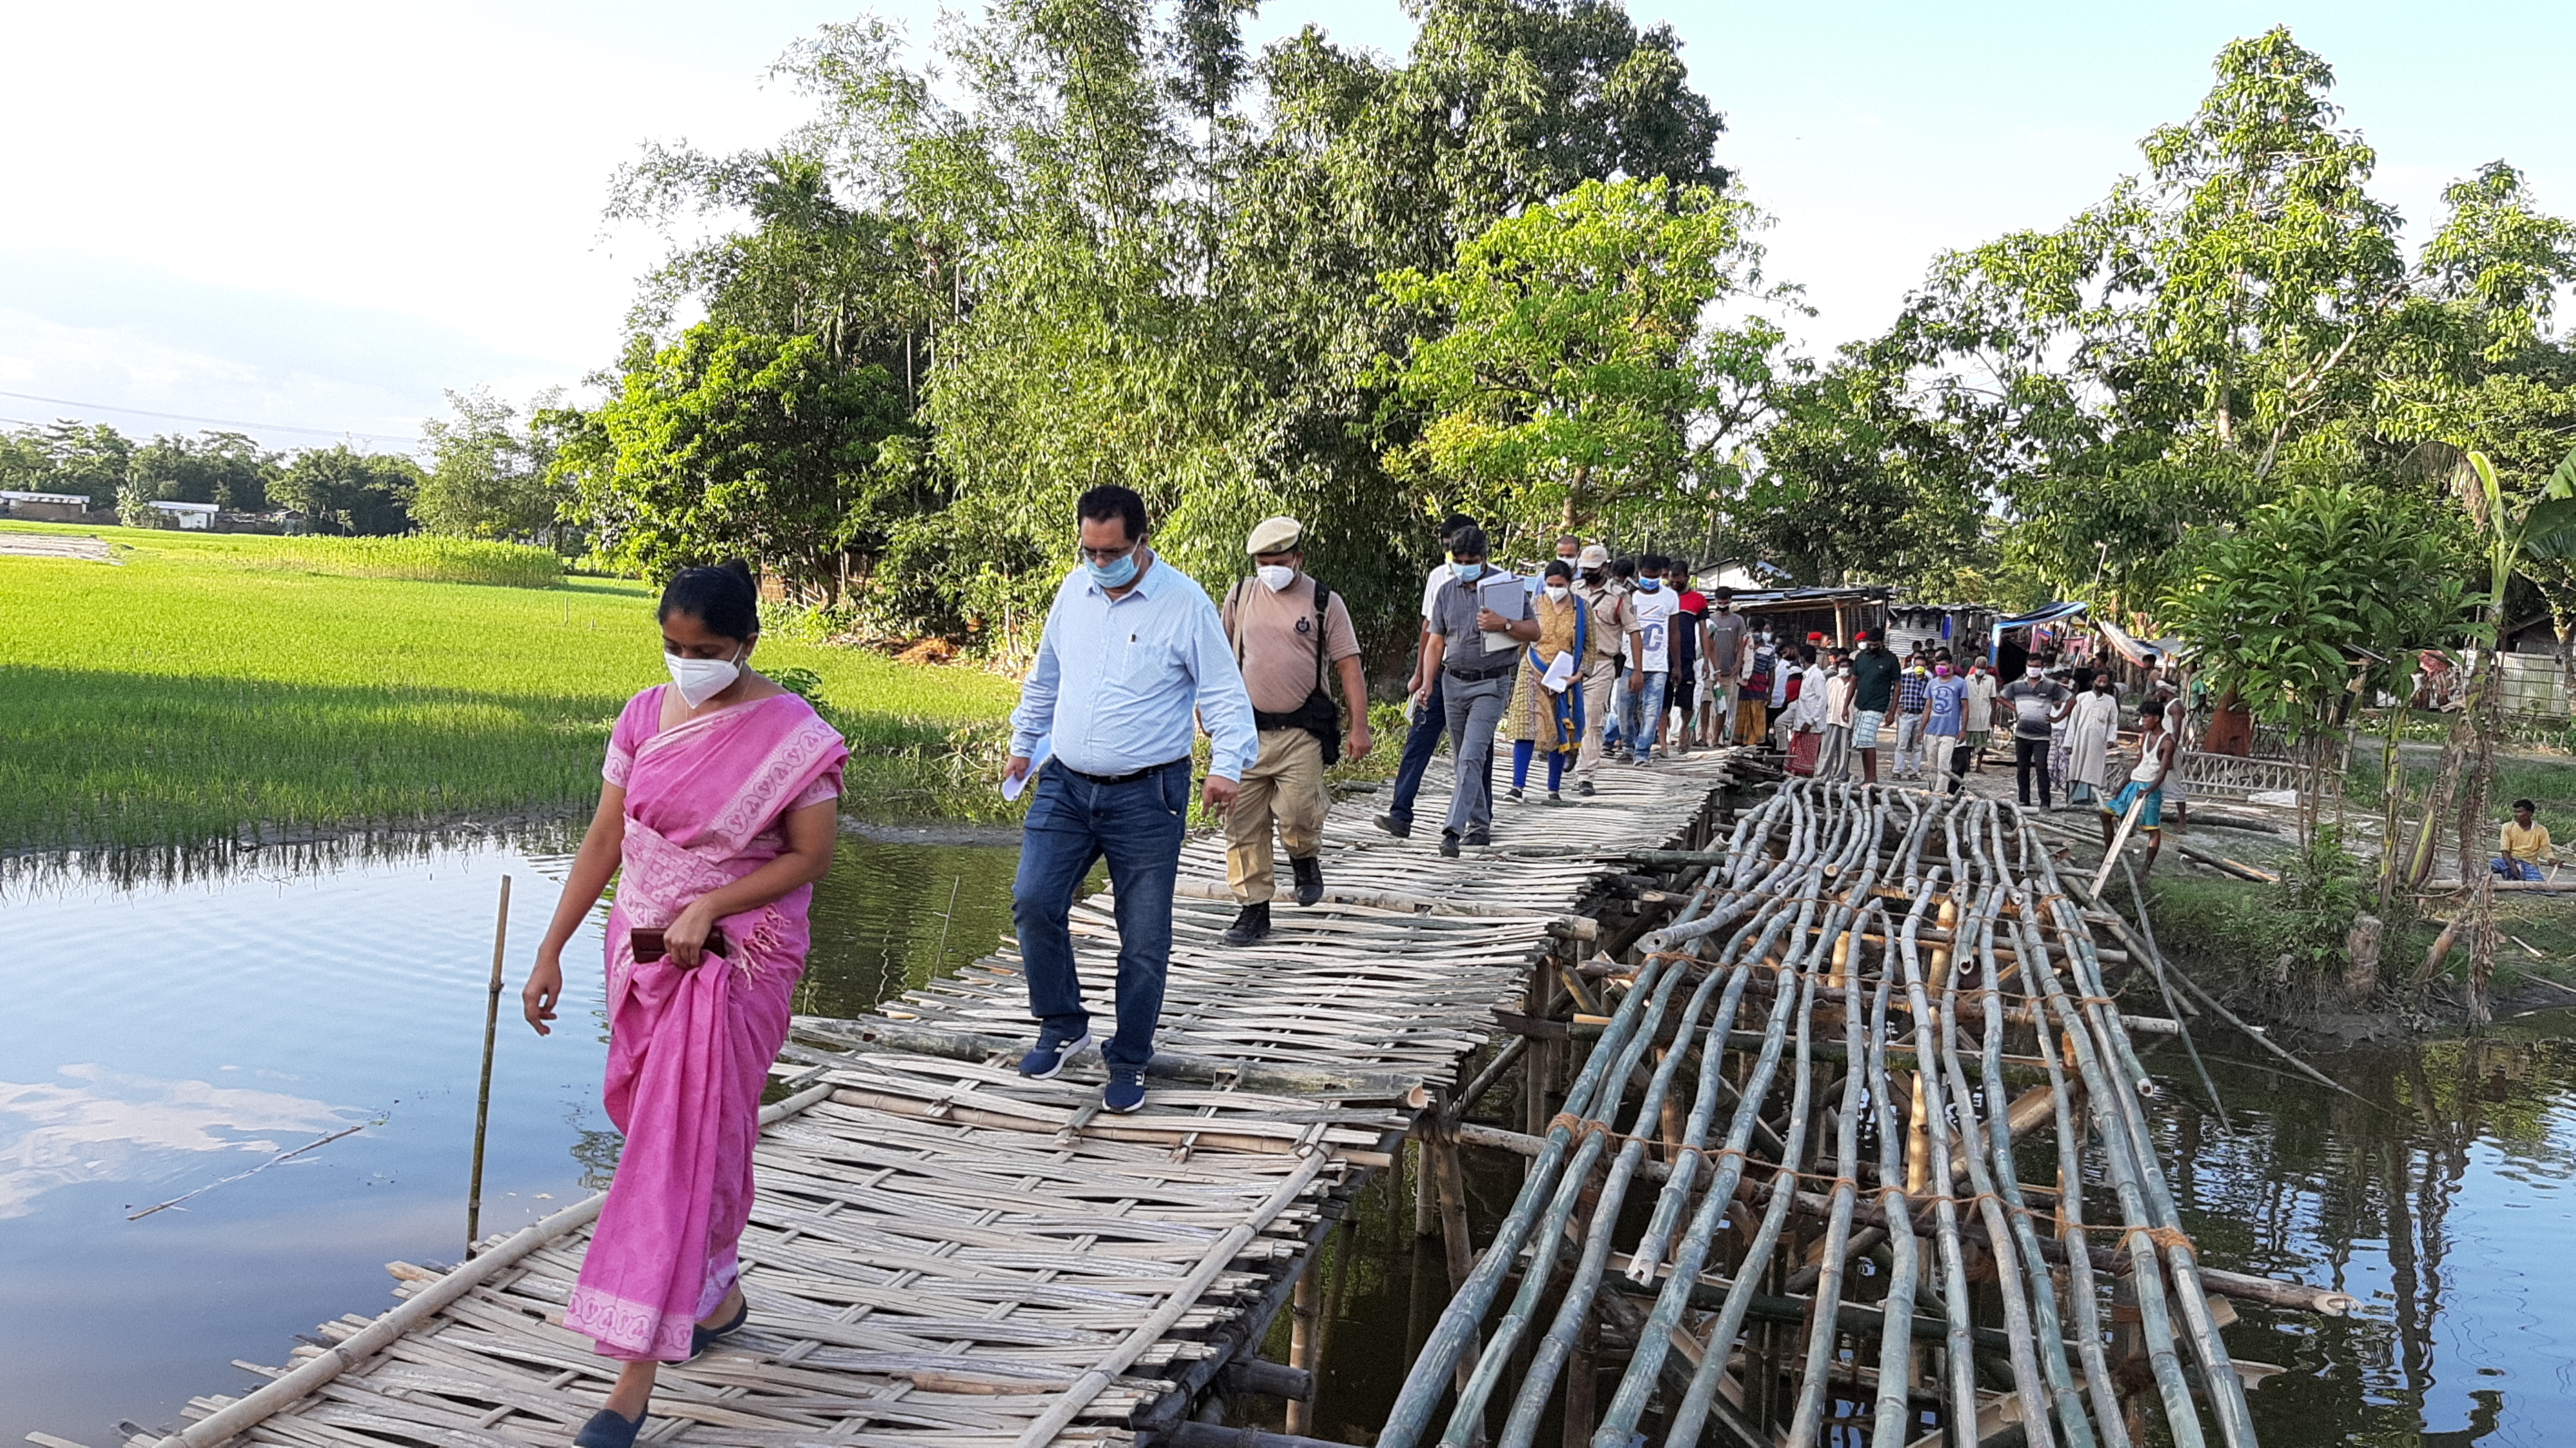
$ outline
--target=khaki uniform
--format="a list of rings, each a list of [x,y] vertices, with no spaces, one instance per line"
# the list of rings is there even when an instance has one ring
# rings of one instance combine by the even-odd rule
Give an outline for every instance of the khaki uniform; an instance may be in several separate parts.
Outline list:
[[[1226,815],[1229,881],[1235,900],[1246,905],[1276,898],[1276,869],[1272,842],[1274,822],[1278,840],[1292,860],[1317,854],[1326,808],[1321,744],[1314,734],[1300,728],[1261,730],[1259,759],[1241,775],[1239,794]]]
[[[1229,881],[1234,899],[1245,905],[1269,902],[1277,896],[1273,830],[1292,861],[1317,855],[1326,805],[1322,744],[1315,734],[1301,727],[1262,728],[1258,758],[1241,776],[1238,795],[1226,815]],[[1361,652],[1340,594],[1330,596],[1319,640],[1314,580],[1301,574],[1286,589],[1275,592],[1255,581],[1240,586],[1227,597],[1222,618],[1242,664],[1247,692],[1256,712],[1291,713],[1317,685],[1325,666]]]
[[[1592,612],[1587,631],[1591,655],[1582,662],[1581,676],[1585,697],[1585,731],[1571,776],[1574,783],[1587,783],[1595,778],[1604,752],[1603,735],[1609,720],[1612,698],[1621,666],[1628,621],[1623,601],[1607,589],[1579,582],[1575,586],[1576,594]]]

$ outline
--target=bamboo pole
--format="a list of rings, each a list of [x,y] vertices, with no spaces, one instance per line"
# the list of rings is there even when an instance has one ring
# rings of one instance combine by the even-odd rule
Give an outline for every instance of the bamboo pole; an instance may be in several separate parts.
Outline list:
[[[479,1221],[485,1160],[491,1085],[496,1045],[498,1011],[504,984],[506,937],[512,880],[506,873],[501,877],[489,982],[469,1183],[466,1255],[470,1260],[480,1239]]]
[[[594,1221],[606,1199],[604,1191],[550,1215],[414,1292],[412,1296],[348,1338],[177,1433],[162,1438],[153,1448],[215,1448],[310,1394],[377,1353],[478,1286],[541,1247]],[[826,1081],[761,1110],[761,1126],[770,1125],[827,1098],[835,1088]]]

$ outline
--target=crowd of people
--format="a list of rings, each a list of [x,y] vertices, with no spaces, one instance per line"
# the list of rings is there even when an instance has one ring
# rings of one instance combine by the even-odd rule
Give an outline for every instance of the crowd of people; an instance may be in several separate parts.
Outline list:
[[[627,1145],[563,1323],[624,1364],[609,1398],[575,1439],[582,1448],[633,1448],[662,1363],[692,1358],[748,1321],[739,1272],[760,1100],[805,960],[812,886],[830,869],[846,744],[806,701],[753,670],[760,610],[747,569],[684,569],[665,590],[657,616],[671,681],[637,694],[611,732],[601,797],[522,995],[526,1020],[547,1034],[563,995],[561,953],[615,880],[606,951],[610,1043],[605,1102]],[[1496,567],[1491,537],[1473,519],[1451,517],[1422,593],[1404,753],[1378,828],[1409,838],[1417,795],[1444,739],[1454,777],[1436,848],[1448,857],[1493,838],[1497,742],[1512,746],[1503,804],[1588,798],[1607,763],[1643,768],[1703,747],[1770,743],[1794,774],[1960,790],[2007,728],[2021,804],[2097,810],[2107,845],[2121,825],[2144,832],[2151,867],[2165,810],[2184,813],[2178,772],[2190,711],[2169,672],[2124,707],[2111,674],[2042,660],[2012,679],[1927,641],[1900,658],[1874,630],[1847,648],[1816,633],[1794,642],[1740,611],[1727,588],[1699,589],[1689,562],[1565,536],[1535,574]],[[1250,572],[1218,601],[1155,552],[1143,499],[1107,485],[1078,499],[1079,561],[1057,587],[1013,723],[1005,794],[1030,794],[1012,907],[1036,1037],[1019,1071],[1053,1078],[1094,1042],[1068,917],[1095,864],[1107,862],[1118,930],[1112,1029],[1100,1046],[1103,1109],[1126,1114],[1143,1106],[1169,964],[1178,863],[1192,800],[1196,735],[1212,744],[1198,799],[1224,822],[1237,947],[1269,936],[1281,850],[1297,905],[1321,902],[1325,770],[1373,749],[1360,641],[1344,598],[1305,571],[1305,526],[1290,517],[1264,519],[1243,541]],[[2512,880],[2538,879],[2553,857],[2551,837],[2522,799],[2493,866]],[[2138,757],[2117,787],[2113,759],[2125,715],[2134,715]]]

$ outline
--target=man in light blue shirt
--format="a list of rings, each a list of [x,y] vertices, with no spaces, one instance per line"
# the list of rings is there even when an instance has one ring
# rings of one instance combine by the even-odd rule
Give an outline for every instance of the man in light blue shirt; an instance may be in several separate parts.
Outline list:
[[[1194,715],[1212,734],[1212,760],[1204,796],[1210,811],[1223,813],[1260,748],[1253,711],[1217,611],[1198,584],[1152,554],[1143,500],[1131,489],[1108,484],[1085,492],[1077,505],[1082,561],[1058,588],[1013,723],[1009,780],[1025,779],[1042,756],[1014,888],[1014,920],[1040,1040],[1021,1062],[1022,1075],[1047,1080],[1092,1040],[1067,924],[1071,907],[1093,863],[1107,858],[1119,937],[1115,1032],[1101,1051],[1109,1073],[1102,1102],[1121,1114],[1140,1108],[1165,986],[1178,855],[1186,831]]]

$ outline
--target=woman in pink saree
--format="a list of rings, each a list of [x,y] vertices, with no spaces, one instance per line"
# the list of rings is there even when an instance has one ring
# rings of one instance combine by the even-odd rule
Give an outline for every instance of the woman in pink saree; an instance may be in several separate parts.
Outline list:
[[[831,864],[845,743],[804,700],[742,666],[758,636],[757,604],[745,570],[685,569],[665,592],[659,613],[672,680],[630,700],[610,735],[602,795],[523,994],[528,1022],[545,1035],[562,989],[561,951],[616,874],[620,881],[607,932],[607,994],[611,1039],[603,1097],[626,1145],[563,1321],[624,1366],[606,1403],[574,1440],[584,1448],[630,1448],[645,1417],[658,1363],[687,1360],[746,1321],[736,1246],[749,1217],[759,1097],[788,1028],[791,992],[805,965],[811,888]]]

